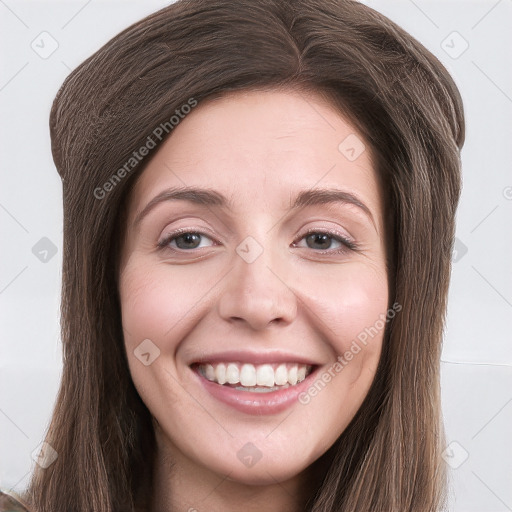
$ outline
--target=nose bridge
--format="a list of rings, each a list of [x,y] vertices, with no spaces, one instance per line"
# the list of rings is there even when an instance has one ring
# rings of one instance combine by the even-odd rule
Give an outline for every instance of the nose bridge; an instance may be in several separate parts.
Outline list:
[[[296,298],[294,292],[290,289],[285,276],[281,276],[278,269],[283,267],[279,259],[284,256],[279,249],[269,241],[272,237],[264,233],[259,238],[266,236],[266,244],[261,243],[251,236],[246,237],[237,247],[233,257],[232,270],[229,274],[227,284],[219,300],[219,313],[224,320],[231,322],[245,322],[255,329],[262,329],[274,321],[288,323],[292,321],[296,313]]]

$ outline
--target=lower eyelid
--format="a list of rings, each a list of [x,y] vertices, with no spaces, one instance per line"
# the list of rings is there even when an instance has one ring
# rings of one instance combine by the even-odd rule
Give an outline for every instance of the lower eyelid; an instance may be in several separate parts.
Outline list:
[[[345,241],[334,237],[331,237],[333,241],[337,242],[342,246],[334,249],[325,249],[325,251],[335,251],[341,249],[341,248],[346,246],[346,245]],[[295,244],[302,241],[307,237],[301,237],[303,238],[299,238],[297,243],[295,242],[294,241],[294,246],[299,247]],[[303,246],[298,248],[303,248],[312,249],[306,246]],[[318,248],[317,252],[321,252],[323,250]]]

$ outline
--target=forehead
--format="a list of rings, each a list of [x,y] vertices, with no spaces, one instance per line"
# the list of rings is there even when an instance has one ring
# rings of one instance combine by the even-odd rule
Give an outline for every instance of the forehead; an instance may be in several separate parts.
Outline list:
[[[344,116],[321,96],[313,92],[283,91],[244,91],[229,94],[200,104],[179,123],[148,164],[133,190],[132,213],[142,208],[146,202],[166,188],[190,186],[205,187],[217,190],[229,199],[229,206],[234,210],[254,207],[285,208],[290,206],[290,198],[305,189],[320,188],[337,188],[353,193],[378,210],[381,204],[381,194],[370,146]]]

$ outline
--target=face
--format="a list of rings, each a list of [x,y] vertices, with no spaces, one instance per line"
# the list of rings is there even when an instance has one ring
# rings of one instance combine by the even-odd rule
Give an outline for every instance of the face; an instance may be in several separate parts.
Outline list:
[[[357,412],[373,380],[381,351],[388,297],[382,193],[367,143],[337,110],[315,93],[255,91],[232,94],[197,106],[180,123],[151,160],[132,191],[128,207],[127,232],[122,249],[119,282],[125,345],[133,382],[155,421],[158,448],[184,468],[228,476],[232,480],[252,484],[281,482],[301,474],[333,444]]]

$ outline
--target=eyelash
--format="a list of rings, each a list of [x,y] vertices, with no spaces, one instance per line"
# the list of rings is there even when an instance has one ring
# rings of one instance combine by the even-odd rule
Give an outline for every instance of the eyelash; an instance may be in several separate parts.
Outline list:
[[[294,244],[312,234],[316,234],[327,235],[339,242],[344,246],[334,250],[332,249],[320,250],[314,251],[321,254],[333,255],[346,253],[348,251],[358,251],[358,245],[354,242],[342,236],[334,230],[310,229],[294,242]],[[184,234],[194,234],[204,236],[213,240],[211,236],[201,231],[192,230],[188,228],[182,228],[171,233],[165,236],[162,240],[158,242],[157,247],[160,250],[168,249],[174,252],[191,252],[196,249],[179,249],[170,248],[169,245],[173,240]]]

